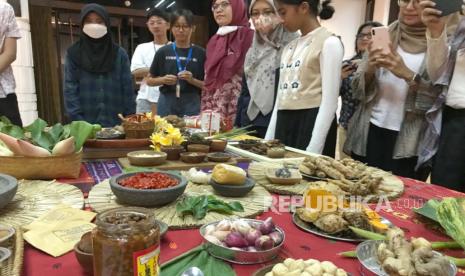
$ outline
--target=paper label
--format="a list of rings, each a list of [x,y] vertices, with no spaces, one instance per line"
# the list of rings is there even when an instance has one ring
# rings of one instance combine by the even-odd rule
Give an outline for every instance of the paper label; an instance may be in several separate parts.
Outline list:
[[[138,251],[133,253],[134,267],[134,276],[159,276],[159,265],[160,245],[155,245],[151,247],[144,250]]]

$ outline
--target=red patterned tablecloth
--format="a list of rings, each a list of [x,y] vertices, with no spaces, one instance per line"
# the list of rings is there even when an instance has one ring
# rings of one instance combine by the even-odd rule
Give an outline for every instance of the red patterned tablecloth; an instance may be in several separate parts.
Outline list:
[[[338,256],[336,253],[355,249],[354,244],[329,240],[301,231],[293,224],[291,215],[287,213],[266,212],[258,218],[262,219],[271,216],[277,225],[283,228],[286,234],[286,239],[281,253],[282,257],[301,258],[305,259],[312,258],[332,261],[338,266],[355,275],[360,275],[360,265],[356,259],[348,259]],[[437,186],[423,183],[409,179],[403,179],[406,186],[404,195],[399,199],[390,203],[391,209],[381,210],[381,214],[393,223],[406,231],[409,236],[421,236],[433,241],[449,240],[448,237],[437,231],[429,228],[423,223],[419,222],[412,211],[412,207],[419,207],[423,203],[432,198],[455,197],[465,197],[464,194],[453,191]],[[25,250],[24,261],[24,275],[31,276],[59,276],[63,275],[70,276],[78,276],[85,275],[72,252],[58,258],[54,258],[27,245]],[[169,231],[162,241],[161,259],[162,263],[191,249],[202,242],[198,230],[181,230],[177,231]],[[259,265],[232,265],[238,275],[249,275],[266,264]],[[446,251],[448,255],[459,257],[465,257],[462,251]],[[465,270],[460,270],[459,275],[465,275]]]

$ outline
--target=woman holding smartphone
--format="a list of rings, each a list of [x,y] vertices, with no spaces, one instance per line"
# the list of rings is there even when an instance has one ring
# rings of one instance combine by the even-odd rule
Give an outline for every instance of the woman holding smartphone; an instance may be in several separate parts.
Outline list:
[[[442,17],[443,12],[435,8],[435,3],[428,0],[423,0],[420,4],[423,10],[422,19],[428,29],[427,36],[427,69],[435,83],[442,88],[442,94],[432,110],[428,114],[430,125],[426,134],[425,141],[431,141],[430,146],[424,153],[429,153],[420,161],[426,161],[436,155],[433,165],[432,178],[432,183],[447,187],[458,191],[465,192],[465,92],[465,19],[462,19],[449,46],[447,33],[448,22],[446,17]],[[465,6],[461,7],[465,13]]]
[[[388,29],[372,28],[373,44],[376,40],[377,46],[371,45],[356,73],[353,82],[353,95],[360,103],[349,124],[344,151],[356,159],[375,167],[392,172],[397,175],[425,180],[427,176],[415,171],[418,153],[418,142],[422,136],[426,125],[425,114],[427,110],[431,108],[440,91],[434,87],[426,70],[425,62],[426,48],[426,27],[421,20],[421,9],[418,0],[397,0],[400,10],[398,20],[391,24]],[[383,45],[382,41],[391,40]]]
[[[338,135],[339,158],[342,159],[348,156],[343,151],[343,146],[346,139],[346,133],[348,124],[358,104],[357,100],[353,99],[352,92],[352,88],[351,84],[353,79],[354,74],[357,70],[358,66],[362,59],[363,55],[368,48],[370,44],[372,37],[371,31],[373,27],[379,27],[383,24],[376,22],[366,22],[359,27],[356,37],[355,46],[356,54],[350,59],[343,62],[341,74],[342,83],[341,84],[340,93],[342,104],[339,120]]]

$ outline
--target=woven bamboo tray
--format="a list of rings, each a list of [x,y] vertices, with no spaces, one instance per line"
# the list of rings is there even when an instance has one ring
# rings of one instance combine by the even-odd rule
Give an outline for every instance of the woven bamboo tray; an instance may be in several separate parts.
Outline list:
[[[23,264],[24,244],[22,233],[19,227],[15,227],[15,235],[11,238],[5,243],[6,247],[11,250],[12,254],[9,259],[4,262],[0,268],[0,276],[21,276],[22,268]]]
[[[239,198],[223,197],[215,194],[216,197],[227,202],[240,201],[244,208],[244,212],[235,212],[234,215],[227,215],[214,212],[208,212],[205,218],[201,220],[196,220],[191,216],[187,216],[180,218],[176,213],[175,205],[181,198],[168,205],[156,208],[148,208],[154,211],[156,219],[160,220],[168,224],[170,229],[189,229],[201,227],[204,224],[228,218],[236,218],[240,217],[247,218],[253,218],[267,210],[272,204],[272,195],[259,185],[256,185],[252,191],[245,197]],[[94,211],[99,213],[111,208],[124,207],[125,205],[119,204],[110,187],[109,181],[106,180],[93,187],[89,194],[88,200],[89,204]],[[208,185],[198,185],[189,183],[184,194],[192,196],[205,195],[214,194],[213,188]]]
[[[261,185],[270,192],[271,192],[283,195],[302,195],[312,183],[312,181],[302,180],[299,184],[293,185],[279,185],[271,183],[265,175],[267,168],[278,168],[283,167],[283,163],[279,164],[275,162],[256,162],[251,164],[250,165],[248,171],[249,176],[254,179],[257,183]],[[373,176],[378,176],[384,178],[380,186],[379,185],[378,193],[376,194],[366,196],[370,202],[378,201],[382,197],[386,198],[389,200],[393,200],[401,196],[404,191],[404,184],[402,180],[392,174],[370,166],[368,169]]]
[[[19,227],[29,224],[34,220],[58,205],[65,204],[77,209],[82,209],[84,205],[84,197],[81,191],[76,187],[72,185],[60,183],[55,181],[38,181],[22,180],[18,182],[18,189],[17,193],[11,202],[0,211],[0,223],[11,225]]]
[[[36,157],[0,157],[0,173],[11,175],[18,179],[42,179],[44,180],[62,178],[76,178],[79,176],[82,157],[82,151],[64,156]]]

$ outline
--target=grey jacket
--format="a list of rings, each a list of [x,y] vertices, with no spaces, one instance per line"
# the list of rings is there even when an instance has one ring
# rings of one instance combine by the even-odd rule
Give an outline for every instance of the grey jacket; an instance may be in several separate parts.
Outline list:
[[[433,105],[441,91],[441,87],[435,87],[430,80],[426,70],[426,58],[420,69],[420,75],[422,79],[419,85],[410,88],[407,96],[404,110],[405,114],[397,140],[393,155],[394,159],[408,158],[418,156],[419,148],[419,143],[427,126],[425,114]],[[360,103],[349,123],[347,135],[347,139],[344,146],[344,152],[348,154],[354,153],[360,156],[366,156],[366,151],[372,108],[379,99],[378,84],[376,77],[370,82],[366,84],[365,75],[368,57],[365,55],[361,65],[355,75],[352,84],[354,98],[360,101]]]

